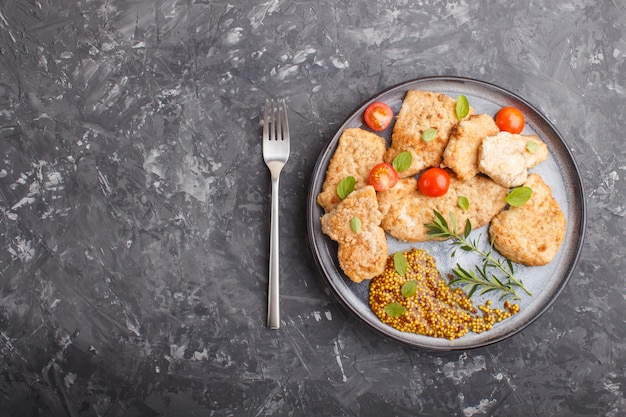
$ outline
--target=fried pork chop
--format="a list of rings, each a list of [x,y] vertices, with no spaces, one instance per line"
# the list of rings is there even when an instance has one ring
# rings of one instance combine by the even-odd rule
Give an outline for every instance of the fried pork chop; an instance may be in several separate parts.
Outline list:
[[[548,149],[546,144],[540,140],[537,135],[527,135],[513,134],[506,132],[501,132],[496,135],[484,138],[481,144],[479,152],[478,169],[499,184],[506,187],[516,187],[522,185],[527,179],[529,169],[544,161],[548,158]],[[536,149],[526,145],[534,141]]]
[[[322,216],[321,221],[321,230],[332,239],[338,242],[338,258],[340,265],[344,272],[352,281],[357,282],[370,279],[382,273],[385,268],[388,251],[388,247],[385,232],[380,226],[382,215],[379,209],[376,193],[372,186],[368,185],[351,193],[333,209]],[[356,231],[351,227],[351,221],[355,218],[359,219],[360,225],[360,230]]]
[[[443,158],[442,167],[447,167],[453,170],[461,180],[468,179],[478,174],[478,160],[479,150],[484,137],[497,135],[500,131],[494,120],[491,116],[484,114],[477,114],[471,116],[467,119],[460,122],[452,128],[448,143],[443,154]]]
[[[410,168],[398,174],[402,178],[414,175],[426,168],[439,165],[451,131],[458,121],[455,110],[456,100],[444,94],[440,94],[418,90],[410,90],[406,94],[394,125],[391,146],[385,154],[385,161],[391,163],[398,154],[404,151],[409,151],[412,155],[412,162]],[[431,128],[437,129],[437,136],[431,141],[427,142],[422,139],[422,133]],[[470,116],[474,110],[470,108]]]
[[[436,210],[449,220],[449,212],[455,216],[460,233],[465,224],[466,219],[470,219],[473,228],[478,228],[485,225],[506,206],[505,200],[508,190],[482,175],[478,175],[464,181],[459,180],[452,172],[450,178],[450,186],[448,191],[443,197],[428,197],[420,193],[417,186],[417,180],[411,177],[402,179],[391,189],[378,194],[380,209],[383,215],[382,226],[385,231],[399,240],[414,242],[424,241],[428,239],[426,224],[432,222],[434,218],[433,210]],[[458,204],[458,196],[464,196],[470,201],[469,210],[462,210]]]
[[[336,191],[337,186],[346,176],[352,176],[356,179],[355,190],[363,187],[368,184],[368,177],[371,170],[374,166],[382,161],[386,148],[386,144],[383,138],[371,132],[358,128],[349,128],[344,130],[339,140],[337,148],[329,163],[321,193],[317,196],[317,202],[327,212],[333,209],[340,201]]]
[[[549,187],[538,174],[530,174],[525,184],[533,190],[530,200],[520,207],[511,207],[495,216],[490,225],[489,232],[495,248],[504,256],[515,262],[530,266],[538,266],[547,264],[553,260],[560,248],[566,232],[566,219],[558,203],[554,198]]]

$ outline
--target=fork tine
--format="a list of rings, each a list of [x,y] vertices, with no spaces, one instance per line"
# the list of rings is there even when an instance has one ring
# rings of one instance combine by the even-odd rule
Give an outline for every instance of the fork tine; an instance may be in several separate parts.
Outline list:
[[[272,101],[273,107],[273,117],[274,127],[273,129],[275,134],[274,138],[277,142],[282,140],[282,121],[281,119],[279,102],[276,102],[274,107],[274,101]]]
[[[268,141],[269,137],[269,102],[270,104],[269,99],[266,99],[265,103],[264,112],[264,116],[263,135],[263,139]]]
[[[283,121],[282,122],[283,138],[285,141],[289,141],[290,139],[288,121],[287,112],[287,108],[286,103],[284,98],[282,101],[282,117]]]

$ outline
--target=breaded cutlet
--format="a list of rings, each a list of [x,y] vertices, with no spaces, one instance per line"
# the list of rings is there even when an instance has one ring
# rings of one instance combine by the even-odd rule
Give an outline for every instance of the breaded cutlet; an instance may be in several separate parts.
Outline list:
[[[504,131],[492,136],[485,137],[480,146],[478,158],[478,169],[499,184],[506,187],[516,187],[522,185],[527,179],[529,169],[544,161],[548,158],[548,149],[546,144],[540,140],[537,135],[528,135],[512,134]],[[535,148],[528,146],[529,143],[535,143]]]
[[[382,215],[379,209],[376,192],[372,186],[368,185],[351,193],[333,209],[322,216],[321,221],[321,230],[333,240],[338,242],[338,260],[343,271],[352,281],[357,282],[370,279],[380,274],[385,270],[388,248],[385,232],[380,226]],[[360,230],[356,231],[351,227],[352,218],[357,218],[360,223]]]
[[[327,212],[333,209],[341,200],[337,194],[337,186],[346,176],[352,176],[356,179],[355,190],[359,189],[368,184],[368,177],[371,170],[376,164],[382,162],[386,147],[385,139],[371,132],[358,128],[348,128],[343,131],[339,139],[337,147],[329,163],[322,189],[317,198],[317,203]]]
[[[406,94],[397,117],[392,133],[392,143],[385,155],[385,161],[391,163],[398,154],[404,151],[409,151],[412,155],[412,162],[409,168],[398,175],[402,178],[409,177],[418,173],[426,168],[439,165],[452,128],[457,124],[458,120],[455,109],[456,105],[456,100],[444,94],[440,94],[418,90],[409,90]],[[430,128],[437,129],[437,136],[432,140],[427,142],[422,139],[422,134]],[[469,115],[474,113],[471,107]]]
[[[538,266],[545,265],[552,261],[558,252],[565,236],[566,230],[566,219],[558,203],[552,195],[550,188],[539,175],[534,173],[529,175],[524,185],[532,189],[531,199],[523,205],[518,207],[511,207],[495,216],[489,228],[489,232],[495,248],[504,256],[515,262],[530,266]]]
[[[461,233],[467,219],[470,219],[473,229],[479,228],[485,225],[506,206],[505,200],[508,190],[482,175],[478,175],[464,181],[458,179],[454,173],[450,173],[450,185],[447,193],[440,197],[429,197],[421,194],[417,186],[418,180],[414,178],[408,178],[400,179],[396,186],[384,192],[378,194],[379,206],[383,215],[382,226],[384,230],[392,236],[400,240],[412,242],[424,241],[428,239],[426,224],[434,220],[433,210],[438,210],[447,220],[451,212],[454,216]],[[465,196],[469,201],[469,209],[463,210],[458,204],[458,196]]]
[[[468,179],[478,174],[478,159],[479,149],[482,142],[483,138],[498,134],[500,131],[494,120],[491,116],[484,114],[477,114],[471,116],[467,119],[460,122],[452,128],[447,146],[444,151],[443,156],[442,167],[446,167],[452,169],[460,179]]]

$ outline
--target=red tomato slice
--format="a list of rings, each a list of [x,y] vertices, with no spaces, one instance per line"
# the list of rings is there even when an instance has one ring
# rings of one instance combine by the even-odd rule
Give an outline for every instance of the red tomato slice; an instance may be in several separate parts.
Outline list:
[[[517,134],[521,133],[524,127],[525,121],[524,117],[521,111],[513,107],[504,107],[499,110],[495,117],[495,122],[501,131],[511,132],[509,133]]]
[[[372,130],[377,131],[383,131],[390,125],[393,118],[393,111],[390,106],[383,102],[376,101],[372,103],[365,109],[364,116],[364,121]]]
[[[418,181],[418,187],[420,192],[426,196],[435,197],[442,196],[447,193],[450,183],[450,178],[448,172],[441,168],[433,167],[423,172]]]
[[[368,181],[370,185],[372,185],[376,191],[381,192],[385,191],[395,186],[398,181],[398,174],[391,164],[382,162],[378,164],[372,168],[370,172]]]

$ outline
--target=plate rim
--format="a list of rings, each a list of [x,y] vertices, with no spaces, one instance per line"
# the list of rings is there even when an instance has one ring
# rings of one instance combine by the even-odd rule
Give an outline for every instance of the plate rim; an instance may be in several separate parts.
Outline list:
[[[585,191],[577,162],[563,136],[553,123],[535,106],[519,95],[494,83],[463,76],[445,76],[441,75],[420,77],[404,81],[380,90],[355,107],[338,126],[318,155],[312,173],[307,196],[307,230],[309,245],[319,271],[326,284],[332,291],[334,297],[340,301],[343,306],[359,319],[366,327],[387,338],[409,347],[435,351],[455,351],[471,349],[488,346],[502,341],[519,333],[534,323],[551,307],[567,285],[578,263],[584,244],[587,214],[586,199]],[[321,259],[318,243],[315,239],[315,222],[320,222],[315,217],[315,212],[317,193],[316,189],[317,175],[321,168],[323,156],[334,146],[348,123],[369,104],[382,96],[396,90],[407,90],[407,86],[413,86],[417,89],[417,84],[436,82],[470,84],[498,93],[519,102],[530,109],[553,132],[566,156],[565,161],[570,167],[568,174],[574,181],[570,184],[576,191],[572,201],[578,208],[580,215],[577,229],[573,230],[574,235],[578,237],[578,242],[571,255],[571,263],[567,266],[563,277],[556,288],[534,315],[513,329],[486,341],[456,346],[434,346],[411,342],[407,340],[385,332],[375,326],[363,317],[355,306],[350,303],[327,274]]]

